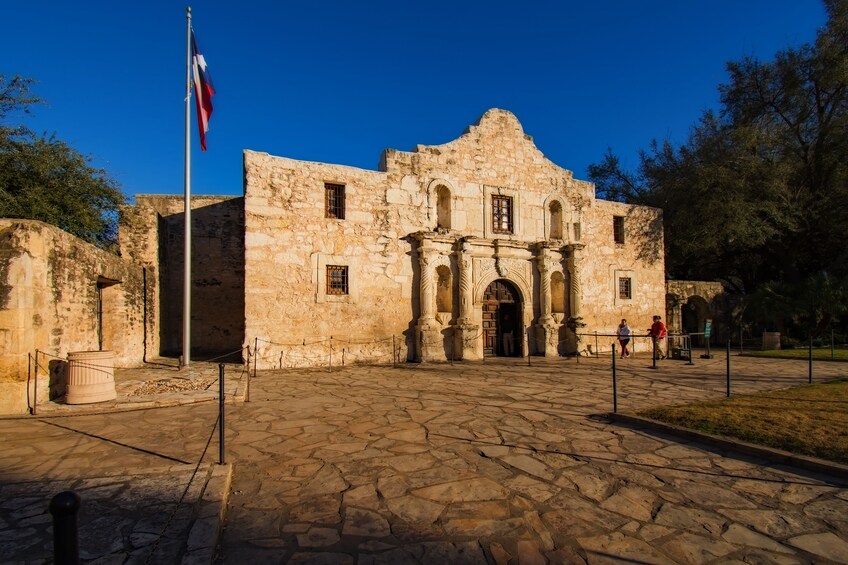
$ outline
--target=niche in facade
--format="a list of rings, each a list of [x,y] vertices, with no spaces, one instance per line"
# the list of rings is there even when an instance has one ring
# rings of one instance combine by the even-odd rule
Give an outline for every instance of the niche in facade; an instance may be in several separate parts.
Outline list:
[[[451,316],[453,299],[452,294],[452,276],[450,268],[444,265],[440,265],[436,269],[437,280],[436,297],[437,312],[442,316],[439,317],[448,318],[442,322],[447,323]]]
[[[449,189],[443,185],[441,185],[436,188],[437,210],[437,229],[451,229],[451,195]]]
[[[549,239],[562,239],[562,207],[559,201],[553,200],[549,206]]]
[[[565,300],[565,285],[563,273],[557,271],[551,274],[551,302],[552,312],[564,314],[566,305]]]

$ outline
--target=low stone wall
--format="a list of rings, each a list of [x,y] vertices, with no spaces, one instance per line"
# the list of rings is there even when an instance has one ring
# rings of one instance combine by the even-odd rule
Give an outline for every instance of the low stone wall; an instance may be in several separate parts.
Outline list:
[[[35,352],[39,351],[38,402],[64,395],[65,358],[70,351],[115,350],[115,366],[122,367],[139,365],[144,359],[144,312],[146,297],[144,269],[85,242],[53,226],[37,221],[0,219],[0,414],[25,413],[34,400]]]

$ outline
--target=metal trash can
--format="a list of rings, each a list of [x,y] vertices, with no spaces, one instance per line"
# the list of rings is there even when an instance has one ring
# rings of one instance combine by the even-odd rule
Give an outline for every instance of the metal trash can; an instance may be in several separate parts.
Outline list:
[[[92,351],[72,352],[68,353],[68,378],[65,401],[68,404],[81,404],[102,402],[117,399],[114,377],[114,351],[105,350],[103,351]]]

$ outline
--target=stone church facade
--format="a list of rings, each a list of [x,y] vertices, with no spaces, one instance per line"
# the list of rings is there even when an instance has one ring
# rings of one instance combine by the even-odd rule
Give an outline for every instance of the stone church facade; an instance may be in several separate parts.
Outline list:
[[[475,360],[490,356],[565,355],[609,349],[612,337],[586,339],[586,335],[613,334],[621,318],[627,318],[636,333],[644,332],[652,316],[667,311],[661,210],[596,199],[593,185],[546,159],[512,113],[492,108],[458,138],[442,145],[419,145],[412,151],[385,150],[377,171],[289,159],[245,150],[243,196],[192,196],[192,359],[251,359],[259,369],[411,361]],[[104,252],[52,226],[23,220],[0,220],[0,413],[21,413],[37,399],[61,397],[63,361],[70,351],[114,350],[116,367],[137,366],[160,355],[181,355],[184,215],[182,195],[137,195],[135,205],[122,208],[119,226],[120,256]],[[699,301],[696,283],[679,283],[669,299],[672,326],[701,327],[703,318],[714,315],[712,302]]]
[[[412,152],[385,150],[378,171],[288,159],[251,151],[244,152],[244,343],[259,346],[259,367],[326,364],[328,355],[347,355],[350,361],[479,359],[491,355],[564,355],[585,349],[574,329],[612,334],[621,318],[628,318],[634,328],[648,327],[652,315],[666,311],[661,210],[596,199],[592,183],[574,179],[572,173],[547,160],[512,113],[492,108],[456,140],[437,146],[418,145]]]

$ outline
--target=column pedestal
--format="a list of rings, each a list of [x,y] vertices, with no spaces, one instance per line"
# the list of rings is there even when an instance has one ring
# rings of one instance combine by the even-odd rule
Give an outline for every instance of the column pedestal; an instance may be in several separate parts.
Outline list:
[[[559,334],[560,324],[550,323],[544,323],[536,324],[534,328],[536,337],[537,347],[537,352],[546,357],[555,357],[559,355]]]
[[[479,360],[483,358],[482,347],[482,336],[479,334],[480,326],[473,324],[460,324],[455,327],[455,349],[460,355],[459,359],[470,360]]]
[[[415,327],[416,337],[416,361],[420,362],[437,361],[445,360],[445,354],[441,329],[437,324],[424,322]]]

